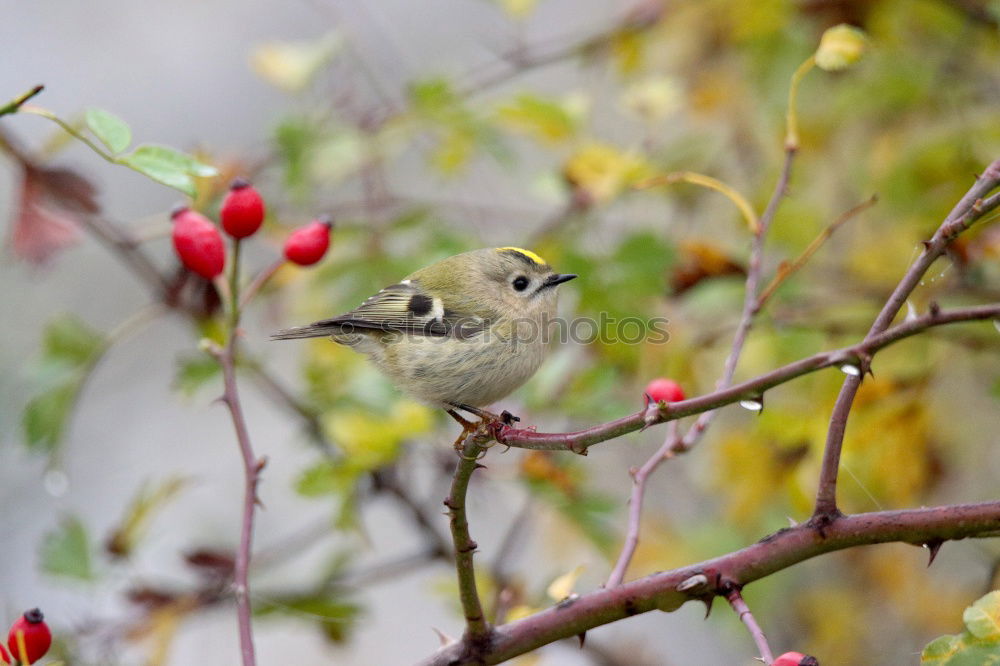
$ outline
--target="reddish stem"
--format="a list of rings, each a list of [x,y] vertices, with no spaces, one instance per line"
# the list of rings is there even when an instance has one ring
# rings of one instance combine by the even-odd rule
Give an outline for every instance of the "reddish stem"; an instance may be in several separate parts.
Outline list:
[[[734,611],[742,621],[753,638],[761,655],[761,660],[768,665],[772,664],[774,658],[767,639],[742,596],[739,588],[734,586],[726,595],[727,600]]]

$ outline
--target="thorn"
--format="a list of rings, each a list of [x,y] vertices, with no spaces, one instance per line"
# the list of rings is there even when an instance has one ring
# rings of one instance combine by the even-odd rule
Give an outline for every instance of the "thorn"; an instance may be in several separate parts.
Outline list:
[[[706,586],[709,581],[708,577],[703,573],[699,573],[691,576],[677,585],[675,589],[679,592],[686,592]]]
[[[444,647],[453,644],[458,641],[435,627],[430,627],[437,635],[441,646]]]
[[[925,239],[921,241],[922,245],[924,246],[925,250],[929,250],[931,245],[930,241]]]
[[[474,471],[478,469],[489,469],[485,465],[478,463],[476,463],[473,468],[473,472]]]
[[[937,318],[940,314],[941,309],[939,304],[935,301],[931,301],[929,305],[929,313],[932,318]]]
[[[256,462],[255,467],[255,473],[260,473],[267,465],[269,461],[268,457],[265,455],[259,458]]]
[[[934,539],[923,544],[923,547],[928,549],[929,553],[929,557],[927,566],[930,567],[933,563],[944,542],[942,539]]]
[[[715,596],[710,596],[699,598],[705,604],[706,608],[704,619],[708,619],[710,615]]]
[[[584,648],[586,637],[586,631],[584,631],[577,635],[577,637],[579,641],[579,647],[581,650]]]

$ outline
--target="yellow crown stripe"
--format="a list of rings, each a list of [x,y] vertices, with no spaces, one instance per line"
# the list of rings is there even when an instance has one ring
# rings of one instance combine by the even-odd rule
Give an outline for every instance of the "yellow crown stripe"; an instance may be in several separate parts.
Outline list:
[[[540,256],[532,251],[521,248],[509,246],[511,247],[505,247],[497,248],[498,251],[511,251],[519,253],[525,256],[534,262],[540,265],[545,265],[549,262],[546,261]]]

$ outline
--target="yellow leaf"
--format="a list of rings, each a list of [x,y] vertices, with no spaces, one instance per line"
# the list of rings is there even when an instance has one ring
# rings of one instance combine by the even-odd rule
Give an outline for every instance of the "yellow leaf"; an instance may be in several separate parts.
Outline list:
[[[454,174],[469,161],[474,151],[475,143],[475,137],[471,132],[463,128],[457,128],[446,133],[440,141],[431,158],[431,163],[444,174]]]
[[[605,203],[615,198],[625,189],[651,175],[652,171],[650,165],[641,158],[610,145],[595,142],[585,145],[570,157],[564,165],[563,173],[568,182],[589,196],[594,202]]]
[[[320,69],[330,61],[340,48],[342,41],[338,34],[330,33],[317,40],[289,42],[275,42],[264,44],[256,48],[251,56],[251,67],[261,78],[275,86],[289,92],[297,92],[305,88]]]
[[[576,123],[572,112],[567,106],[529,94],[521,94],[512,101],[498,108],[497,113],[499,120],[511,129],[525,133],[544,143],[555,144],[572,137],[576,130]]]
[[[511,622],[525,618],[541,610],[524,604],[513,606],[506,614],[506,621]]]
[[[649,122],[660,120],[672,114],[680,109],[683,101],[683,92],[674,77],[657,76],[634,82],[627,87],[622,96],[622,106],[631,113],[643,120]]]
[[[619,71],[623,75],[635,72],[642,66],[644,58],[644,44],[641,32],[634,30],[622,30],[615,35],[611,42],[612,54]]]
[[[547,588],[546,592],[549,597],[555,601],[561,601],[569,597],[572,592],[575,585],[585,568],[582,564],[568,572],[557,577]]]
[[[497,0],[499,4],[507,14],[516,19],[524,19],[533,12],[538,3],[538,0]]]
[[[388,414],[357,408],[340,409],[328,415],[324,422],[333,439],[358,467],[372,469],[393,460],[398,454],[402,443],[415,435],[429,431],[433,422],[429,408],[404,399],[390,405]]]

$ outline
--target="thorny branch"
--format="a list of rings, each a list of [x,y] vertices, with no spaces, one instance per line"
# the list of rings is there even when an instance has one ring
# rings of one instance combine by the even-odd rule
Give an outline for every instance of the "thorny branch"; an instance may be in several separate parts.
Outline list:
[[[266,458],[258,459],[253,450],[239,395],[235,372],[236,352],[241,314],[239,295],[240,248],[242,243],[238,237],[233,242],[233,254],[230,267],[227,339],[224,348],[210,347],[209,350],[219,363],[223,371],[224,389],[222,400],[230,412],[242,460],[244,473],[244,490],[240,545],[237,551],[233,573],[242,660],[243,666],[255,666],[256,662],[252,631],[252,613],[248,581],[251,556],[255,513],[259,501],[257,493],[260,472],[266,464]]]
[[[782,172],[763,215],[756,221],[754,234],[745,282],[744,302],[740,318],[722,375],[716,385],[718,391],[730,386],[748,334],[754,319],[760,308],[758,293],[763,261],[763,252],[766,236],[789,185],[794,157],[796,152],[793,147],[785,150],[785,158]],[[715,410],[703,412],[681,439],[675,427],[670,428],[663,444],[633,476],[633,486],[630,501],[629,519],[624,546],[606,584],[608,587],[621,584],[638,544],[641,519],[641,511],[647,479],[663,461],[677,454],[690,450],[702,436],[714,417]]]
[[[991,163],[966,194],[952,210],[930,240],[924,242],[924,247],[920,255],[912,264],[883,307],[865,338],[865,343],[886,331],[912,292],[916,288],[931,265],[944,254],[951,241],[981,217],[1000,204],[1000,194],[984,200],[1000,183],[1000,159]],[[814,518],[820,527],[840,514],[835,498],[840,457],[848,416],[865,373],[870,370],[870,356],[862,355],[858,366],[859,372],[848,375],[845,379],[831,415],[821,470],[814,512]]]
[[[469,482],[475,469],[480,466],[477,461],[484,449],[479,442],[479,433],[472,433],[465,438],[454,474],[450,492],[444,503],[448,510],[455,557],[460,599],[466,623],[466,631],[464,639],[473,649],[481,649],[488,638],[491,630],[485,616],[476,585],[473,557],[478,545],[470,536],[466,508],[466,498]]]
[[[595,627],[654,610],[673,611],[692,599],[706,599],[720,593],[721,581],[742,586],[819,555],[856,546],[895,542],[919,545],[930,541],[995,536],[1000,530],[1000,501],[908,510],[867,513],[846,516],[829,525],[822,535],[808,524],[783,529],[746,548],[720,557],[677,569],[657,573],[611,588],[600,589],[517,621],[493,628],[488,649],[471,652],[465,640],[445,646],[421,662],[421,666],[457,666],[465,664],[497,664],[563,638],[570,638]]]
[[[920,544],[976,536],[994,536],[1000,528],[1000,502],[842,516],[835,505],[836,479],[844,428],[858,386],[870,366],[873,353],[892,343],[940,324],[1000,318],[1000,303],[943,311],[934,303],[927,313],[891,327],[893,319],[933,262],[944,253],[949,243],[983,215],[1000,206],[1000,194],[986,196],[1000,184],[1000,160],[992,163],[950,213],[888,299],[865,338],[857,345],[811,356],[735,386],[729,386],[748,330],[762,303],[757,294],[764,235],[787,184],[795,148],[789,144],[782,176],[766,211],[752,251],[743,312],[718,390],[711,394],[650,409],[581,431],[568,433],[540,433],[495,424],[491,435],[504,445],[535,449],[567,450],[586,455],[588,447],[655,423],[672,422],[665,445],[636,472],[626,544],[606,588],[516,622],[483,631],[490,641],[466,639],[431,656],[422,664],[498,663],[561,638],[585,633],[587,629],[653,609],[672,611],[691,598],[710,599],[719,594],[726,596],[754,637],[766,663],[772,658],[765,637],[742,600],[739,591],[744,584],[819,554],[857,545],[898,541]],[[622,579],[637,542],[644,481],[662,460],[683,449],[685,439],[676,439],[676,418],[700,412],[707,421],[715,408],[743,399],[761,400],[764,390],[830,365],[839,367],[847,376],[832,417],[813,519],[807,524],[783,530],[750,547],[704,563],[622,584]],[[471,557],[465,575],[474,582]],[[702,431],[691,427],[695,442]],[[463,588],[463,608],[469,613]],[[461,465],[454,478],[459,482]],[[456,551],[460,542],[456,531]]]
[[[511,447],[539,450],[563,450],[585,455],[589,447],[656,424],[668,422],[748,399],[758,398],[767,390],[801,376],[826,368],[856,366],[882,348],[933,327],[953,323],[992,319],[1000,315],[1000,303],[945,311],[935,310],[894,327],[854,345],[809,356],[733,386],[694,398],[669,404],[648,416],[645,409],[621,418],[578,431],[561,433],[548,433],[503,426],[497,428],[497,441]]]

